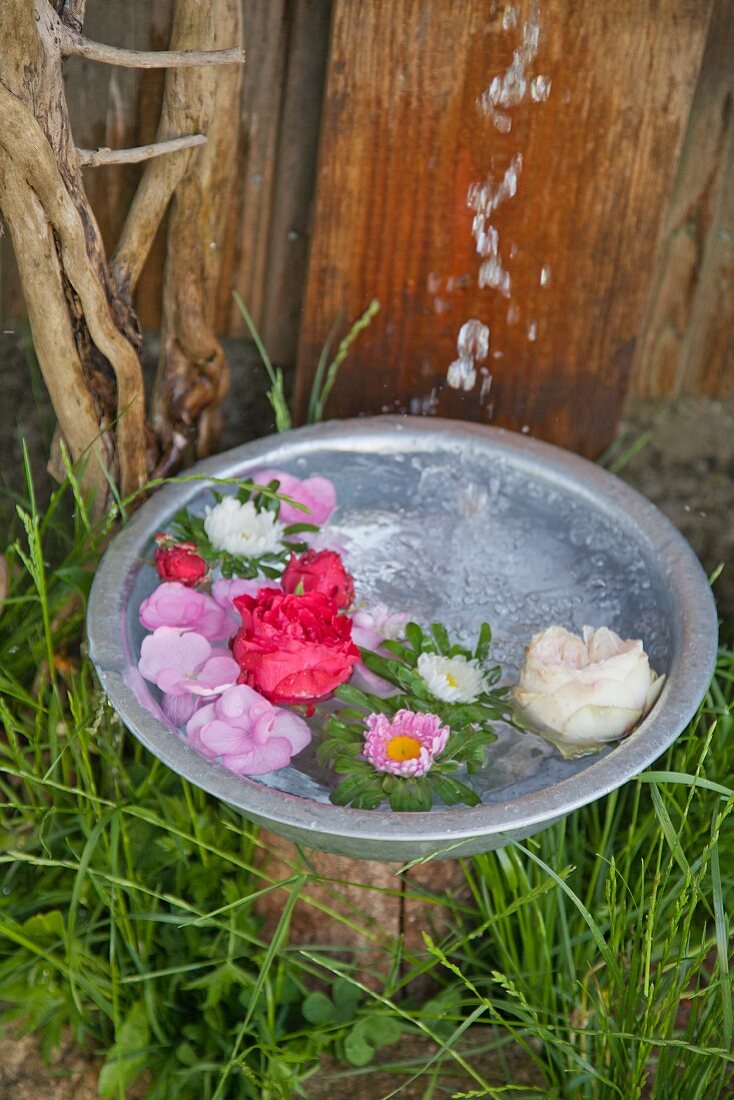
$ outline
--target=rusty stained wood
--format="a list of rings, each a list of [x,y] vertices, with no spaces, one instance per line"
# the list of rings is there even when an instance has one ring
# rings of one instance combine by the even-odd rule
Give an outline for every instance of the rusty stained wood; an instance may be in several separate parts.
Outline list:
[[[336,0],[322,131],[312,252],[299,355],[299,404],[302,411],[320,348],[340,309],[352,319],[376,296],[384,308],[351,356],[329,406],[331,416],[403,409],[487,421],[522,430],[596,457],[612,436],[623,401],[683,132],[704,47],[710,3],[697,0],[664,0],[622,4],[605,0],[526,0],[513,6],[477,0]],[[489,218],[498,235],[498,253],[511,279],[510,297],[478,283],[479,266],[467,196],[471,183],[498,182],[517,156],[523,157],[516,194],[500,203]],[[535,9],[540,13],[538,55],[525,66],[528,79],[542,74],[552,81],[548,101],[534,102],[530,94],[508,111],[512,129],[503,133],[477,108],[478,97],[509,69]],[[490,325],[490,351],[481,364],[493,379],[467,393],[446,387],[446,370],[455,357],[459,328],[471,317]]]
[[[640,395],[707,394],[726,396],[734,395],[734,0],[715,0],[706,47],[682,149],[679,167],[666,219],[663,244],[652,284],[650,300],[633,379],[634,391]]]

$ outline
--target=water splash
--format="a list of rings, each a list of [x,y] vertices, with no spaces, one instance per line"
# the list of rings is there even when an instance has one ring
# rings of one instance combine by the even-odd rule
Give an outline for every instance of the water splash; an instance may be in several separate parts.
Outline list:
[[[522,26],[522,39],[514,51],[510,65],[504,73],[495,76],[477,101],[478,110],[502,133],[508,133],[513,125],[509,112],[529,95],[534,102],[547,101],[551,90],[551,78],[538,74],[529,77],[528,70],[537,55],[540,41],[540,0],[530,0],[527,20]],[[509,301],[511,294],[511,277],[501,255],[498,229],[491,223],[491,216],[501,204],[515,197],[523,164],[522,154],[516,152],[499,182],[491,172],[484,181],[471,183],[467,193],[467,204],[474,212],[472,230],[477,252],[482,259],[478,275],[478,287],[494,289]],[[479,321],[473,320],[462,326],[457,342],[458,357],[449,366],[447,376],[448,386],[468,391],[474,388],[477,378],[476,359],[486,357],[487,350],[482,357],[464,348],[468,326],[478,326],[486,331],[488,348],[489,329]],[[502,16],[502,27],[505,32],[516,32],[518,27],[517,6],[506,3]],[[491,374],[484,370],[479,400],[485,399],[491,386]],[[508,324],[516,324],[520,316],[518,306],[509,303],[507,317]],[[550,278],[550,268],[542,267],[540,278],[541,286],[546,286]],[[533,341],[537,335],[537,325],[532,321],[527,329],[528,340]],[[517,245],[510,246],[510,259],[517,253]],[[440,298],[434,305],[439,313],[444,302]],[[439,287],[432,288],[429,281],[429,288],[436,295]]]
[[[552,82],[550,78],[542,75],[538,75],[532,79],[530,86],[531,99],[536,102],[544,102],[549,98],[551,90]]]
[[[436,387],[433,387],[428,395],[420,396],[415,396],[410,399],[409,412],[413,415],[429,416],[434,414],[438,405],[438,396]]]
[[[457,341],[458,358],[451,363],[448,369],[447,378],[448,385],[455,389],[462,389],[466,391],[473,389],[476,383],[476,362],[486,360],[489,350],[489,343],[490,331],[487,325],[476,319],[472,319],[462,324]]]
[[[479,98],[479,107],[483,114],[490,119],[497,130],[507,134],[512,128],[512,120],[506,109],[519,105],[529,92],[535,101],[547,99],[550,94],[551,82],[547,76],[537,76],[529,80],[526,70],[537,55],[540,36],[540,0],[532,0],[527,21],[524,25],[522,41],[514,51],[512,61],[505,72],[494,77],[489,86]],[[502,22],[503,29],[510,30],[518,24],[514,7],[506,7]]]
[[[467,196],[467,204],[474,212],[472,229],[477,251],[483,259],[479,274],[478,283],[480,287],[489,287],[499,290],[505,297],[509,297],[511,282],[499,252],[499,236],[496,228],[491,225],[490,219],[493,213],[502,203],[514,197],[517,192],[519,175],[522,169],[522,155],[518,153],[512,159],[501,180],[497,182],[491,173],[483,183],[471,183]]]

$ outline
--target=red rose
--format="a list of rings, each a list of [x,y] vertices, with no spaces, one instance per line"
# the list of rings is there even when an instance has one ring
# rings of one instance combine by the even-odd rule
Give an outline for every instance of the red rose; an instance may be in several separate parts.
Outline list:
[[[319,552],[309,550],[299,557],[292,555],[281,579],[281,584],[284,591],[290,593],[320,592],[332,599],[339,609],[349,608],[354,599],[354,585],[352,577],[346,570],[338,553],[327,550]]]
[[[192,542],[177,542],[168,535],[157,535],[156,540],[157,546],[153,558],[153,563],[162,581],[176,581],[191,588],[204,579],[208,571],[207,563],[197,552],[197,545]]]
[[[348,679],[360,653],[351,639],[351,619],[338,614],[336,604],[321,592],[292,595],[273,588],[262,588],[253,596],[244,595],[233,599],[244,623],[232,642],[232,652],[242,671],[240,682],[252,687],[273,703],[284,704],[313,703],[330,695],[336,687]]]

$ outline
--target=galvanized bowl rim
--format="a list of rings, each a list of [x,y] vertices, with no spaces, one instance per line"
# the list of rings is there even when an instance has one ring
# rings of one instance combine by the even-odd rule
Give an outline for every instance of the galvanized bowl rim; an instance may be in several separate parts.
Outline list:
[[[589,763],[588,768],[548,788],[487,805],[416,813],[359,810],[323,804],[262,785],[257,780],[236,777],[208,761],[175,736],[142,705],[123,677],[131,659],[124,633],[126,595],[142,562],[144,550],[172,514],[203,489],[200,481],[173,482],[160,489],[138,511],[113,540],[100,563],[93,585],[88,608],[89,652],[109,700],[126,725],[149,750],[173,770],[260,823],[289,834],[328,835],[350,844],[385,845],[385,859],[404,859],[414,843],[446,851],[463,840],[532,831],[607,794],[644,770],[666,750],[691,719],[708,686],[716,660],[718,629],[716,608],[705,574],[686,540],[654,505],[615,476],[579,456],[519,433],[460,421],[402,416],[384,416],[345,421],[332,421],[256,440],[197,464],[188,474],[203,478],[241,476],[242,466],[265,461],[269,467],[287,460],[291,449],[300,455],[326,446],[342,450],[371,441],[381,453],[426,443],[426,437],[492,451],[531,471],[541,467],[544,480],[593,501],[594,507],[625,526],[665,562],[665,583],[676,611],[671,666],[657,706],[632,735]],[[115,613],[111,608],[108,593],[117,593]]]

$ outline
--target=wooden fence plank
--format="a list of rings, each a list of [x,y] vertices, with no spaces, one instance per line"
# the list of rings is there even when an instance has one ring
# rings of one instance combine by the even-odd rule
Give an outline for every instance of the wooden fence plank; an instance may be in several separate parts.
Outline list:
[[[294,0],[290,22],[288,60],[283,96],[283,106],[278,137],[277,168],[274,184],[267,265],[263,280],[265,290],[261,333],[271,358],[279,364],[295,364],[310,240],[310,223],[316,171],[316,160],[331,23],[331,0]]]
[[[683,146],[678,173],[665,225],[664,243],[652,284],[650,301],[633,382],[634,392],[643,395],[702,394],[733,395],[734,389],[734,0],[715,0],[706,47]]]
[[[375,296],[384,308],[361,342],[329,408],[336,415],[396,409],[492,421],[596,455],[611,438],[622,405],[681,140],[703,51],[710,7],[708,0],[664,0],[622,4],[608,0],[525,0],[515,5],[489,5],[483,0],[336,0],[322,131],[312,251],[299,355],[298,405],[303,406],[320,347],[340,308],[352,318]],[[489,351],[483,359],[481,341],[471,346],[478,379],[469,393],[446,385],[447,369],[457,358],[457,335],[470,318],[491,328]],[[466,201],[472,183],[479,223]]]

